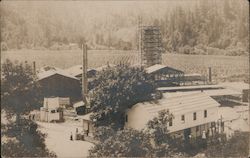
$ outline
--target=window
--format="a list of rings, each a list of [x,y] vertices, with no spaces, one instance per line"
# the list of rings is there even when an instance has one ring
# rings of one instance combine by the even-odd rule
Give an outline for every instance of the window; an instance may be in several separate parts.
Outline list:
[[[51,110],[51,113],[56,113],[56,110]]]
[[[196,112],[194,112],[193,115],[193,120],[196,120]]]
[[[125,116],[125,121],[128,122],[128,115]]]
[[[169,121],[169,126],[173,126],[173,122],[172,117]]]
[[[185,116],[183,114],[181,117],[181,121],[185,122]]]
[[[204,118],[207,118],[207,110],[204,110]]]

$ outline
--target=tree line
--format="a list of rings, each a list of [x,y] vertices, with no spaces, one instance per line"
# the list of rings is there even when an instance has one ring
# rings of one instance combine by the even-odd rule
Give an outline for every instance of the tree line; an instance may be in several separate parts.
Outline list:
[[[136,13],[127,13],[121,16],[119,12],[107,14],[108,18],[101,18],[102,20],[97,19],[94,22],[88,19],[86,12],[74,11],[75,15],[68,14],[71,10],[58,10],[58,8],[39,8],[35,11],[29,8],[31,14],[20,14],[23,8],[12,8],[14,6],[2,5],[1,10],[2,44],[1,42],[2,50],[27,48],[30,49],[52,49],[56,50],[65,49],[77,49],[74,47],[72,48],[72,43],[80,45],[82,41],[87,41],[88,45],[93,49],[120,49],[129,50],[138,48],[138,41],[136,28],[138,24],[138,16],[142,17],[143,24],[160,26],[163,40],[163,44],[167,52],[173,53],[196,54],[209,54],[232,55],[246,55],[248,51],[248,34],[249,28],[248,21],[249,15],[247,2],[243,1],[226,0],[220,1],[189,1],[194,4],[189,7],[181,4],[173,6],[169,9],[163,5],[164,12],[158,15],[153,13],[151,17],[146,17],[143,11]],[[79,16],[83,14],[83,17]]]

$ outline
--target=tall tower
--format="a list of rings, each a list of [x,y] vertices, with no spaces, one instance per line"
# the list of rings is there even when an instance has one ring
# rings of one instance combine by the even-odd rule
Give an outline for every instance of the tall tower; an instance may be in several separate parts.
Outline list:
[[[141,56],[142,64],[143,64],[147,67],[157,64],[161,64],[162,62],[162,54],[164,50],[162,43],[162,39],[159,26],[141,26]]]

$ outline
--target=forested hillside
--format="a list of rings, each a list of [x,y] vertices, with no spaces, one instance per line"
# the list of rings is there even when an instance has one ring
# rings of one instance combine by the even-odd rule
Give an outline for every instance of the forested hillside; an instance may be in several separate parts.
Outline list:
[[[2,50],[19,49],[48,49],[57,50],[78,49],[78,45],[84,41],[86,41],[91,49],[124,49],[122,50],[138,49],[138,44],[137,35],[138,17],[141,16],[143,25],[159,25],[161,28],[163,44],[167,52],[173,53],[196,54],[242,55],[247,55],[249,46],[248,40],[249,30],[249,13],[247,0],[201,0],[173,1],[169,1],[149,2],[150,1],[142,2],[131,1],[123,2],[105,2],[101,5],[95,2],[56,1],[52,2],[44,2],[40,1],[32,2],[19,1],[11,2],[1,2],[1,42]]]

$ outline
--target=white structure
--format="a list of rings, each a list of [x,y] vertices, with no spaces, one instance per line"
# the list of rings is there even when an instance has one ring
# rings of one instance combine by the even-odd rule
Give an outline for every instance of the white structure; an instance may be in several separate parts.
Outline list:
[[[158,112],[165,109],[170,111],[174,115],[174,119],[169,123],[168,127],[169,133],[176,133],[185,137],[190,135],[197,136],[201,136],[204,131],[207,133],[211,128],[216,129],[217,122],[219,121],[220,117],[218,114],[218,108],[220,104],[210,97],[204,93],[195,92],[193,93],[171,93],[163,94],[163,98],[156,103],[152,102],[139,103],[135,105],[127,111],[126,118],[125,127],[132,128],[139,130],[145,129],[148,121],[153,119],[153,118],[158,116]]]
[[[55,97],[51,98],[44,98],[44,102],[43,107],[46,108],[50,109],[61,108],[65,108],[70,105],[70,99],[68,98],[58,97]]]
[[[40,120],[43,121],[47,122],[56,121],[62,121],[63,119],[63,109],[71,104],[69,98],[64,98],[56,97],[54,98],[44,98],[44,102],[43,107],[40,108]]]

